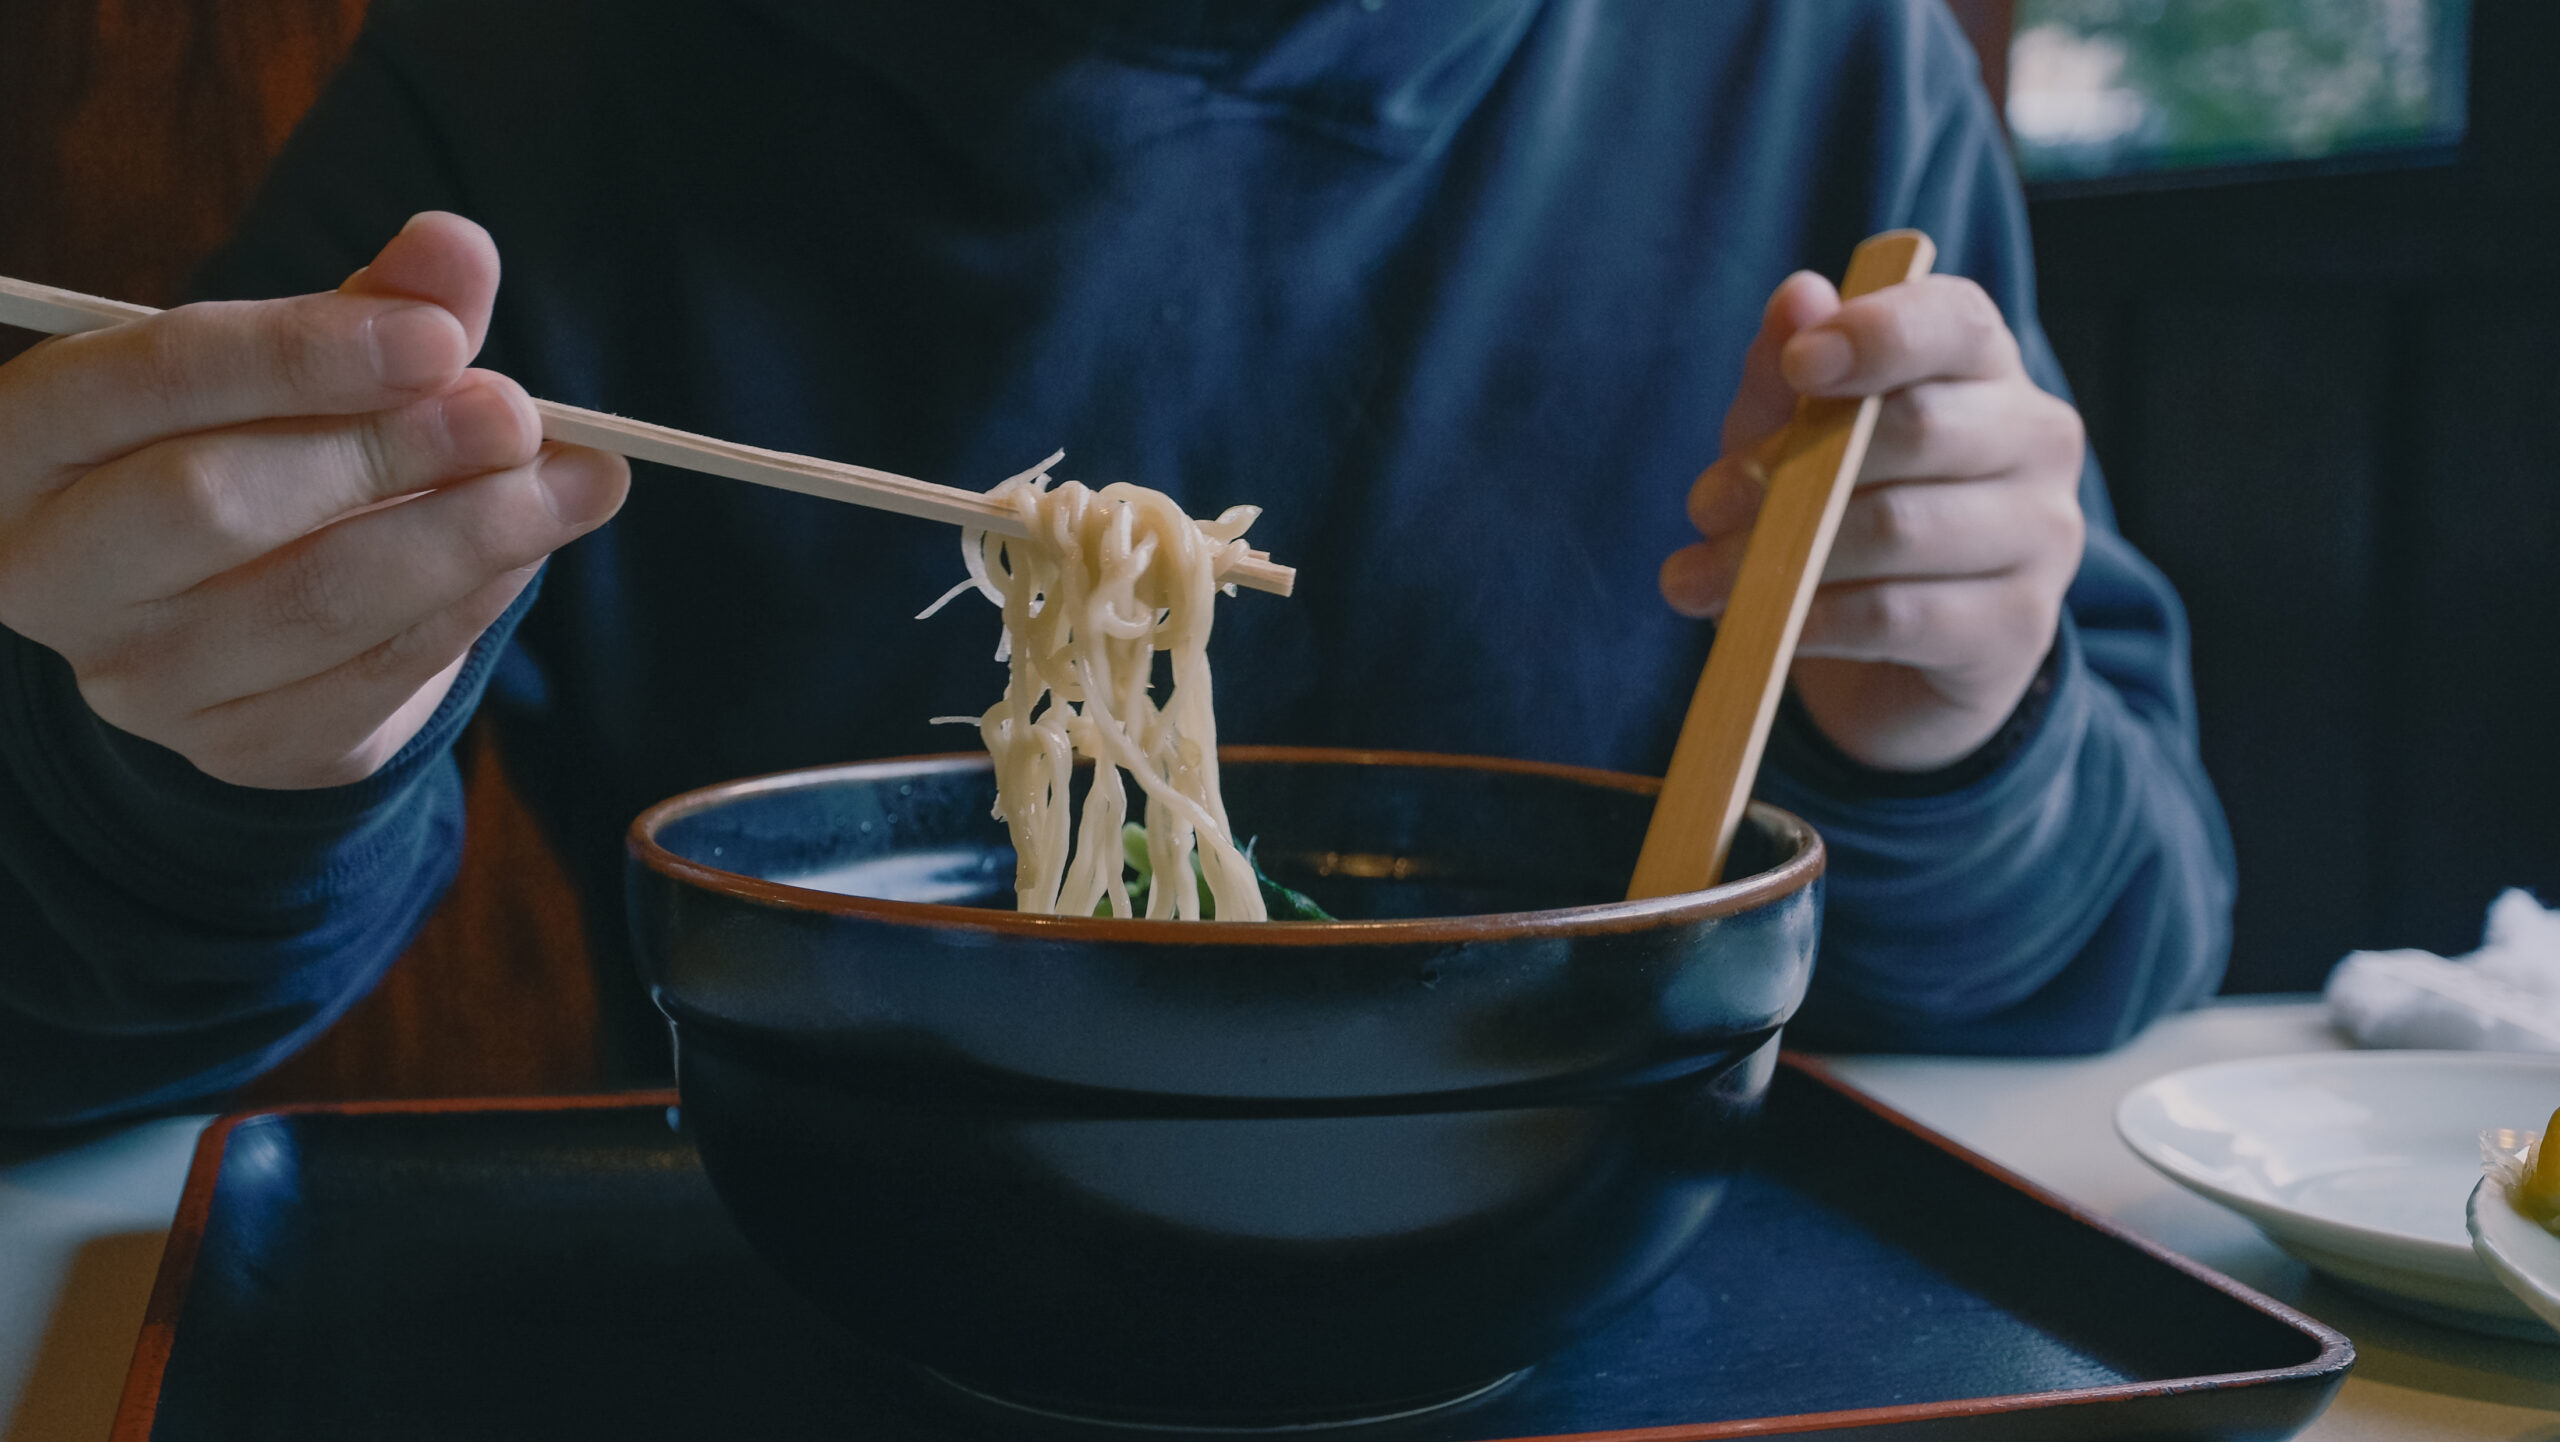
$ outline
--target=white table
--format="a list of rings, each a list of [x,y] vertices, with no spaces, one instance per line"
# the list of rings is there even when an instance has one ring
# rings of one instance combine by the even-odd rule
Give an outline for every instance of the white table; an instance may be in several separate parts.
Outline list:
[[[2506,1341],[2407,1318],[2336,1288],[2276,1248],[2239,1216],[2182,1190],[2138,1161],[2112,1132],[2113,1107],[2126,1091],[2160,1074],[2215,1060],[2341,1048],[2316,1003],[2297,998],[2238,999],[2161,1022],[2130,1045],[2105,1057],[2046,1060],[1905,1057],[1835,1058],[1834,1071],[1897,1109],[2092,1210],[2287,1303],[2349,1335],[2359,1356],[2334,1404],[2302,1437],[2320,1442],[2376,1442],[2380,1439],[2498,1439],[2502,1442],[2560,1442],[2560,1347]]]
[[[2499,1442],[2560,1442],[2560,1348],[2502,1341],[2403,1318],[2327,1285],[2263,1240],[2246,1222],[2157,1178],[2115,1140],[2110,1121],[2116,1098],[2143,1080],[2202,1061],[2337,1047],[2312,1003],[2291,999],[2230,1002],[2163,1022],[2127,1048],[2103,1058],[1999,1060],[1892,1057],[1839,1059],[1836,1070],[1894,1106],[2064,1195],[2275,1296],[2348,1333],[2360,1356],[2335,1405],[2304,1435],[2319,1442],[2366,1442],[2370,1439],[2495,1439]],[[0,1442],[99,1442],[105,1435],[201,1119],[174,1119],[107,1131],[44,1149],[0,1146]]]

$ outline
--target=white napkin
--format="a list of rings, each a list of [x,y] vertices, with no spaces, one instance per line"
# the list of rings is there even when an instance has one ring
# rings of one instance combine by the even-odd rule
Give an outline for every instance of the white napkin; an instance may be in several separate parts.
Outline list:
[[[2481,949],[2452,960],[2419,950],[2352,952],[2333,969],[2324,991],[2332,1023],[2358,1045],[2369,1047],[2471,1049],[2560,1053],[2560,912],[2544,908],[2530,893],[2511,887],[2489,907]]]

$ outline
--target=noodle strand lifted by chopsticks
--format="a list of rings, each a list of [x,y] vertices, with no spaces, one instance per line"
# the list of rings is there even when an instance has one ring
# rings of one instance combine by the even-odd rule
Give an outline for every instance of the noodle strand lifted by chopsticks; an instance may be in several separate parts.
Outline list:
[[[1259,508],[1236,506],[1210,522],[1196,522],[1168,495],[1123,483],[1094,491],[1076,482],[1050,483],[1056,455],[988,493],[1017,507],[1029,530],[1027,539],[967,530],[962,547],[973,584],[1002,608],[1008,683],[1003,698],[977,720],[999,784],[996,813],[1008,826],[1017,853],[1017,909],[1063,915],[1133,915],[1120,836],[1130,805],[1121,777],[1125,771],[1144,795],[1146,845],[1154,880],[1147,890],[1147,917],[1198,919],[1203,878],[1219,920],[1265,920],[1266,910],[1252,868],[1232,839],[1219,787],[1212,689],[1206,650],[1222,568],[1247,550],[1241,538]],[[1092,761],[1092,778],[1071,838],[1070,783],[1077,758]],[[1160,707],[1151,692],[1157,652],[1171,658],[1172,685]]]

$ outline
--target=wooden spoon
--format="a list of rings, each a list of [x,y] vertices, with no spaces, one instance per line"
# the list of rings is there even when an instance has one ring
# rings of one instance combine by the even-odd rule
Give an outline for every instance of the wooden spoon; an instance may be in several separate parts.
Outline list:
[[[1750,792],[1803,623],[1874,430],[1881,398],[1805,398],[1773,446],[1766,494],[1716,638],[1686,717],[1627,893],[1631,900],[1702,890],[1719,882]],[[1930,271],[1935,245],[1917,230],[1894,230],[1871,237],[1856,249],[1841,287],[1843,300],[1858,298]]]

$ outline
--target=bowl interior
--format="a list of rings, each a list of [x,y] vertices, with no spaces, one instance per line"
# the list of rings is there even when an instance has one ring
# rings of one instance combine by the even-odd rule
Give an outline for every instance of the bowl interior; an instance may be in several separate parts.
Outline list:
[[[1337,919],[1365,921],[1502,914],[1621,902],[1653,807],[1651,788],[1631,778],[1557,768],[1517,768],[1358,756],[1266,758],[1233,753],[1221,773],[1224,796],[1237,835],[1272,879],[1304,892]],[[785,784],[745,788],[666,820],[654,833],[660,846],[688,861],[760,880],[849,896],[1009,910],[1015,857],[1004,826],[992,816],[995,783],[982,758],[928,758],[801,774]],[[1737,838],[1727,878],[1742,879],[1783,863],[1803,844],[1764,815],[1754,815]]]

